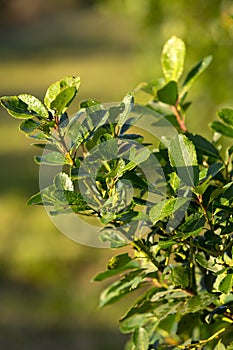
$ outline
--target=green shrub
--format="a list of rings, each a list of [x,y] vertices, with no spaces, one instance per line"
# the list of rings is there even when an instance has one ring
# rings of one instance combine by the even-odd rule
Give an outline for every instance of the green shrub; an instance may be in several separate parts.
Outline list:
[[[221,145],[222,136],[233,138],[233,110],[228,108],[221,109],[218,113],[218,119],[209,125],[214,132],[211,141],[186,129],[185,116],[191,103],[186,99],[189,91],[195,81],[211,62],[210,56],[203,59],[192,68],[185,79],[181,82],[185,56],[185,45],[181,39],[173,37],[166,42],[163,50],[161,60],[164,77],[138,86],[133,92],[126,95],[120,104],[103,104],[94,100],[87,100],[80,103],[80,111],[72,118],[68,118],[67,109],[79,91],[80,78],[66,77],[48,87],[43,102],[28,94],[1,97],[1,104],[14,117],[24,119],[19,128],[37,143],[33,145],[45,150],[42,155],[35,158],[36,163],[61,167],[51,184],[29,199],[28,205],[36,204],[48,206],[51,216],[70,214],[94,218],[101,227],[99,231],[100,246],[108,244],[112,249],[126,246],[126,251],[113,257],[107,264],[107,270],[94,277],[94,281],[101,281],[114,276],[114,281],[101,293],[99,307],[114,303],[135,290],[138,298],[120,320],[120,328],[123,333],[133,333],[126,346],[126,350],[161,349],[185,349],[228,350],[233,349],[233,243],[232,239],[233,225],[233,200],[232,163],[233,145],[223,149]],[[139,95],[145,100],[144,106],[134,103]],[[149,119],[153,121],[148,128]]]

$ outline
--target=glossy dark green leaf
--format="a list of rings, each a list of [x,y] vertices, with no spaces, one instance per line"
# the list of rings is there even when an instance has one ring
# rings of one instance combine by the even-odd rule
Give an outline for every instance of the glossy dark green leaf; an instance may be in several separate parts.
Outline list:
[[[28,119],[22,122],[20,126],[20,130],[27,134],[29,134],[33,132],[35,130],[40,126],[40,123],[37,121],[33,119]]]
[[[56,115],[61,116],[67,109],[70,104],[74,98],[76,94],[76,88],[72,86],[73,87],[68,87],[64,89],[59,93],[58,93],[56,97],[50,104],[50,109],[54,110]]]
[[[9,114],[16,118],[25,119],[33,117],[31,111],[28,110],[28,105],[16,96],[3,96],[5,97],[1,97],[0,101],[2,106],[7,110]]]
[[[214,121],[209,124],[210,126],[214,131],[219,133],[223,135],[228,137],[233,138],[233,127],[232,127],[228,125],[226,125],[218,121]]]
[[[225,108],[220,110],[219,110],[217,114],[218,116],[224,123],[229,125],[233,127],[233,109]]]
[[[215,146],[206,139],[200,135],[193,134],[189,133],[187,133],[187,137],[193,142],[198,153],[200,153],[204,155],[210,156],[214,158],[221,159],[221,157],[218,150],[217,150]]]
[[[174,81],[169,81],[164,87],[157,91],[157,96],[159,100],[160,101],[167,104],[171,105],[175,105],[177,101],[178,96],[178,92],[177,83]]]
[[[162,67],[164,75],[167,81],[172,81],[170,80],[178,81],[178,80],[182,73],[184,64],[185,54],[186,49],[185,46],[184,42],[180,39],[174,36],[173,35],[165,44],[162,52],[161,61]]]
[[[40,192],[32,196],[31,197],[28,201],[27,204],[27,206],[36,205],[43,204],[43,202],[42,197]]]
[[[107,264],[108,269],[112,270],[113,269],[117,269],[125,265],[131,261],[132,260],[128,253],[124,253],[113,257],[109,260],[108,265]]]
[[[87,108],[97,105],[101,104],[100,103],[99,101],[94,100],[90,99],[92,100],[85,100],[80,103],[80,108]]]
[[[109,269],[98,274],[92,279],[95,281],[102,281],[106,279],[114,276],[118,274],[127,270],[139,268],[140,266],[140,265],[137,261],[133,260],[131,260],[126,264],[118,268],[114,269]]]
[[[194,66],[188,74],[184,81],[182,90],[180,94],[180,97],[183,97],[189,90],[193,84],[200,75],[200,74],[204,72],[207,67],[208,67],[212,60],[212,56],[207,56],[199,62],[198,63],[198,64]]]
[[[183,266],[177,265],[172,265],[170,271],[171,275],[172,283],[177,286],[181,286],[181,288],[187,288],[189,284],[189,273],[187,269]]]
[[[170,143],[168,150],[169,157],[171,165],[175,168],[179,177],[185,184],[189,186],[193,186],[197,184],[199,180],[198,169],[197,157],[195,148],[193,144],[185,135],[181,134],[177,134],[177,135]]]

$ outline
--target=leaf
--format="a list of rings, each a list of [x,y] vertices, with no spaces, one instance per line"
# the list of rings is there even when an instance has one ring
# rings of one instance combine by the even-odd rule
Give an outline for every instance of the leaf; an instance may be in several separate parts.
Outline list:
[[[165,44],[162,53],[161,62],[164,75],[167,81],[172,81],[170,80],[178,81],[179,78],[182,73],[184,64],[185,55],[185,51],[186,51],[184,42],[180,39],[174,36],[173,35]]]
[[[167,217],[172,215],[191,199],[185,198],[181,198],[177,197],[179,198],[174,198],[166,199],[158,203],[150,209],[149,216],[153,224],[153,225],[159,221],[162,220]]]
[[[56,115],[60,116],[61,115],[65,112],[75,96],[77,91],[75,87],[67,87],[67,88],[62,90],[61,92],[57,94],[56,98],[50,103],[50,108],[55,111]]]
[[[103,242],[108,242],[110,246],[110,248],[117,248],[125,246],[129,244],[130,242],[125,238],[127,237],[123,237],[123,235],[116,231],[114,231],[114,228],[106,228],[101,232],[100,239]]]
[[[233,109],[225,108],[220,110],[219,110],[217,114],[219,118],[223,120],[224,123],[229,125],[233,127]]]
[[[124,104],[124,109],[119,115],[117,118],[117,124],[119,128],[121,128],[128,118],[131,111],[134,105],[134,96],[133,98],[132,94],[127,94],[124,98],[122,102],[123,106]]]
[[[35,130],[40,126],[40,123],[33,119],[28,119],[22,122],[20,126],[20,130],[27,134],[29,134],[33,132]]]
[[[189,284],[189,273],[187,269],[183,266],[177,265],[173,265],[175,266],[169,266],[170,268],[172,283],[177,286],[181,286],[181,288],[187,288]]]
[[[218,285],[217,290],[222,292],[223,293],[227,294],[232,292],[233,282],[233,274],[227,274],[220,282]]]
[[[36,205],[43,204],[43,200],[41,194],[41,192],[38,193],[31,196],[27,203],[27,206]]]
[[[198,64],[194,66],[188,74],[184,81],[182,90],[180,94],[180,98],[182,98],[189,90],[198,77],[202,74],[212,61],[212,56],[207,56],[199,62],[198,63]]]
[[[133,334],[133,338],[132,338],[135,345],[135,350],[148,350],[149,344],[149,338],[147,332],[144,327],[140,327],[136,329]]]
[[[198,168],[197,157],[195,148],[193,144],[185,135],[181,134],[177,134],[175,138],[170,142],[168,149],[168,153],[170,162],[173,167],[176,168],[177,173],[180,178],[186,185],[190,186],[194,186],[199,182]]]
[[[221,341],[220,339],[218,343],[213,350],[226,350],[226,348]]]
[[[232,342],[227,346],[226,350],[233,350],[233,342]]]
[[[55,188],[59,190],[74,191],[74,188],[73,183],[71,179],[67,174],[62,172],[62,173],[57,174],[54,179],[54,182]]]
[[[157,91],[157,96],[159,100],[160,101],[167,104],[171,105],[175,105],[177,101],[178,96],[178,92],[177,83],[174,81],[169,81],[163,88]]]
[[[28,108],[29,112],[30,111],[40,119],[40,117],[43,118],[48,119],[49,115],[47,108],[44,105],[40,100],[33,96],[29,94],[22,94],[18,95],[18,97],[20,100],[27,104]]]
[[[80,103],[80,108],[87,108],[97,105],[101,104],[100,103],[99,101],[94,100],[90,99],[92,100],[85,100]]]
[[[209,156],[219,159],[221,159],[221,155],[220,157],[219,152],[215,147],[215,146],[206,139],[200,135],[193,134],[189,133],[186,133],[187,137],[192,141],[196,148],[198,153]]]
[[[114,276],[126,270],[138,268],[140,267],[140,264],[134,260],[132,260],[125,264],[125,265],[118,268],[109,270],[109,269],[98,274],[93,278],[93,281],[102,281],[106,279]]]
[[[33,117],[31,111],[28,110],[28,105],[16,96],[5,96],[0,98],[1,105],[7,110],[9,114],[16,118],[25,119]]]
[[[202,253],[199,253],[195,254],[195,261],[201,266],[210,271],[215,272],[219,271],[221,269],[221,265],[218,265],[213,257],[210,257],[209,260],[206,259],[205,254],[201,252]]]
[[[219,133],[223,135],[228,137],[233,138],[233,127],[229,126],[226,125],[218,121],[214,121],[209,124],[209,125],[214,131]]]
[[[35,156],[34,159],[37,164],[54,165],[62,165],[67,164],[67,162],[65,158],[61,153],[55,152],[51,152],[41,156]]]
[[[109,260],[108,265],[107,264],[108,269],[112,270],[117,269],[125,265],[131,261],[132,260],[128,253],[124,253],[113,257]]]
[[[143,285],[144,279],[144,275],[141,273],[145,270],[141,268],[139,268],[139,269],[131,271],[120,280],[113,283],[108,287],[101,293],[99,303],[99,307],[101,308],[107,305],[115,303],[117,301],[126,295],[130,293]]]
[[[65,111],[77,93],[79,89],[80,83],[80,79],[79,77],[75,77],[67,76],[56,82],[51,85],[47,90],[44,98],[44,102],[48,109],[56,111],[57,114],[60,115]]]

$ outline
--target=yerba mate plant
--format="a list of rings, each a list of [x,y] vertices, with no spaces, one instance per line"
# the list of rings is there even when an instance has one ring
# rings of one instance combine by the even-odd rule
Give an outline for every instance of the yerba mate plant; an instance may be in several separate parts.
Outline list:
[[[224,150],[221,145],[222,138],[233,139],[233,109],[223,108],[217,114],[219,119],[209,124],[213,131],[213,139],[209,140],[188,130],[184,119],[191,103],[187,99],[190,88],[212,61],[209,55],[192,68],[181,82],[185,56],[185,45],[181,39],[173,37],[166,42],[163,50],[161,60],[164,77],[148,83],[142,83],[119,103],[102,104],[94,100],[87,100],[80,103],[80,110],[70,119],[67,113],[68,107],[78,93],[80,78],[66,77],[50,86],[46,92],[43,102],[28,94],[1,97],[1,104],[12,116],[23,120],[19,129],[36,142],[33,145],[43,150],[43,154],[34,158],[40,167],[40,179],[41,191],[30,198],[27,205],[44,205],[53,221],[59,226],[57,219],[62,217],[62,231],[76,241],[98,247],[125,248],[108,262],[106,270],[94,277],[95,282],[113,278],[112,283],[101,293],[99,306],[103,307],[116,302],[128,294],[137,294],[132,306],[120,319],[120,331],[133,334],[126,345],[125,350],[175,349],[233,350],[233,196],[232,143]],[[145,104],[140,106],[134,101],[143,93]],[[51,174],[51,184],[44,187],[44,178]],[[81,233],[79,222],[85,227],[87,231]],[[89,228],[94,228],[94,234],[88,235]],[[69,234],[71,220],[74,233]],[[48,166],[54,166],[51,173]]]

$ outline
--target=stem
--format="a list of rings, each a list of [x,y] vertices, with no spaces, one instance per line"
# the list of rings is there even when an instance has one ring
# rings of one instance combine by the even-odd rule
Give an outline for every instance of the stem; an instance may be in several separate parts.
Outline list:
[[[176,118],[181,130],[185,133],[186,131],[187,133],[187,130],[184,119],[182,119],[181,115],[178,110],[178,107],[177,109],[178,104],[174,105],[176,106],[171,106],[171,108]]]

